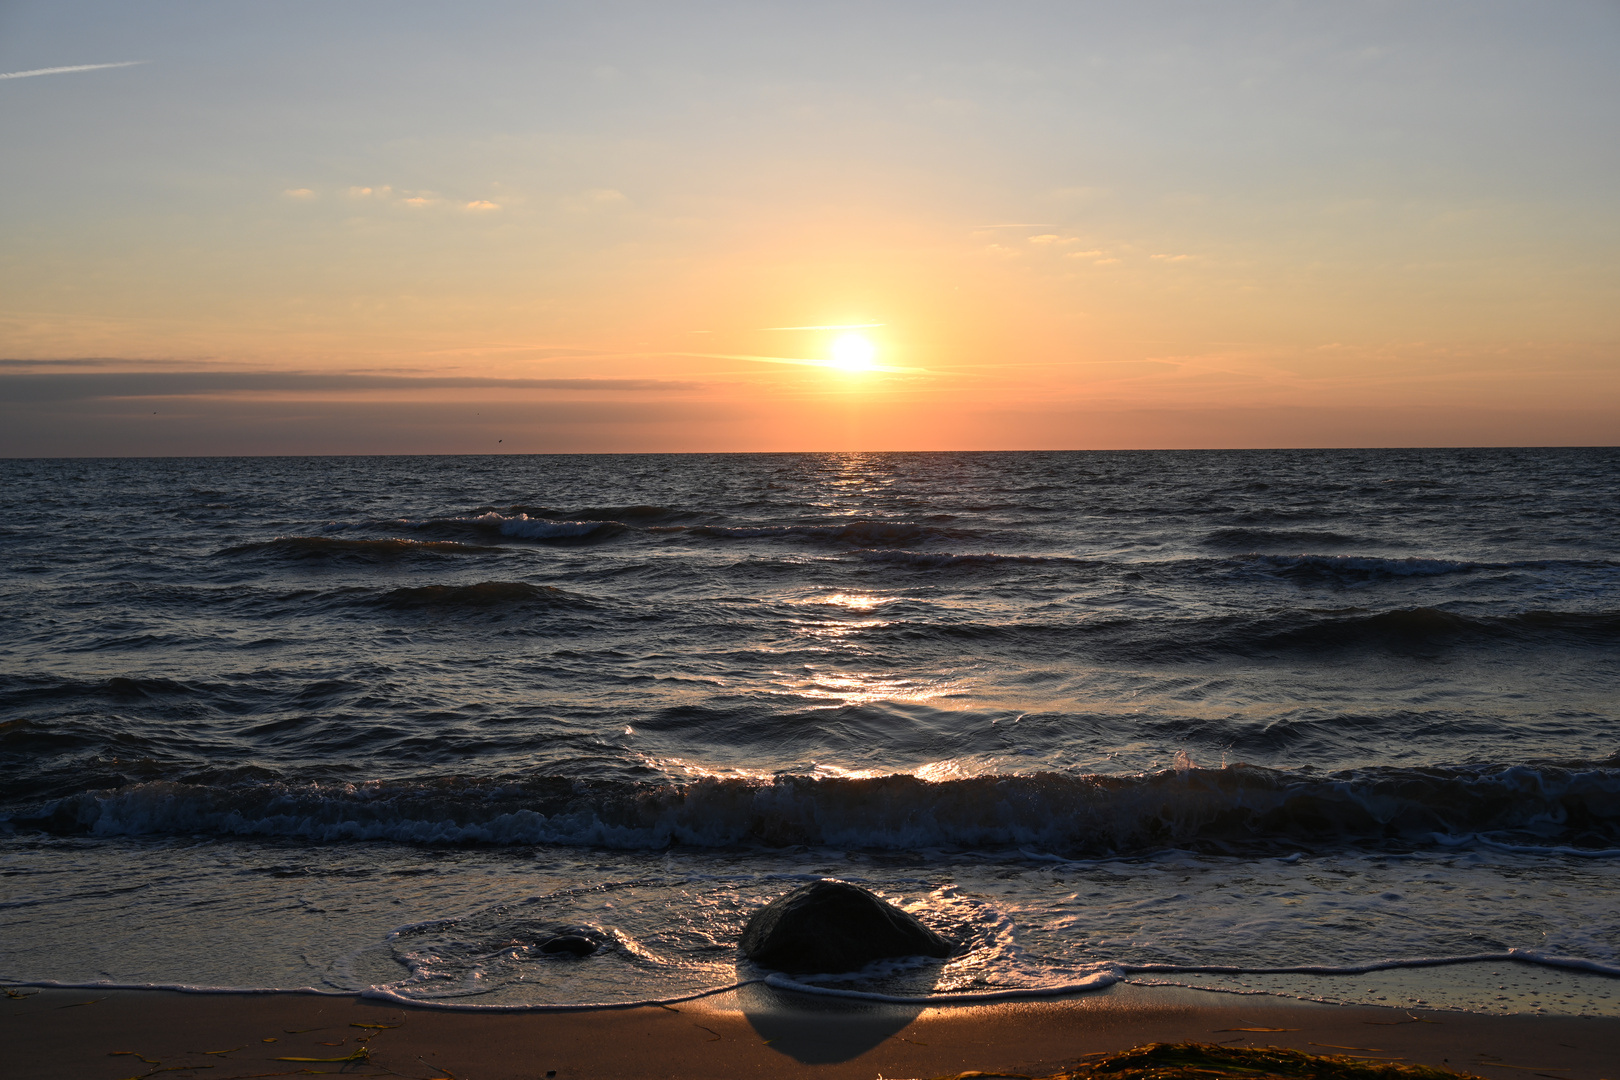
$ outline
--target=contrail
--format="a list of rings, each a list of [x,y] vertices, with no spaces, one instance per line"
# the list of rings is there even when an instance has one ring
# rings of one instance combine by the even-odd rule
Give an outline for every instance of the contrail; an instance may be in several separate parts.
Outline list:
[[[0,73],[0,79],[14,79],[51,74],[68,73],[133,66],[147,63],[150,61],[126,61],[122,62],[68,66],[46,68],[7,73]]]

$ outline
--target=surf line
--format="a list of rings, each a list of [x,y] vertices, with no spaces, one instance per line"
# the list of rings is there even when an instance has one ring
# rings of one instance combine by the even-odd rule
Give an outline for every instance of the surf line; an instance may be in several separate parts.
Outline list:
[[[1198,965],[1157,964],[1119,965],[1118,970],[1123,974],[1273,974],[1355,975],[1393,969],[1449,966],[1473,963],[1510,962],[1589,972],[1620,978],[1620,965],[1578,958],[1550,956],[1530,950],[1516,948],[1501,952],[1449,956],[1383,960],[1359,965],[1304,965],[1282,966]]]
[[[217,994],[289,994],[361,998],[442,1010],[478,1012],[559,1012],[667,1006],[704,999],[759,984],[785,991],[894,1004],[931,1005],[992,1002],[1020,998],[1064,996],[1101,990],[1139,974],[1245,974],[1360,975],[1384,970],[1509,962],[1579,971],[1620,978],[1620,965],[1578,958],[1551,956],[1524,949],[1512,949],[1502,952],[1386,960],[1354,965],[1302,965],[1274,966],[1143,964],[1106,964],[1079,981],[1044,986],[1014,987],[959,993],[903,995],[815,985],[777,972],[673,997],[614,1002],[483,1004],[451,999],[415,997],[378,985],[357,991],[312,988],[247,988],[148,983],[30,981],[0,978],[3,986],[98,990],[157,990]]]

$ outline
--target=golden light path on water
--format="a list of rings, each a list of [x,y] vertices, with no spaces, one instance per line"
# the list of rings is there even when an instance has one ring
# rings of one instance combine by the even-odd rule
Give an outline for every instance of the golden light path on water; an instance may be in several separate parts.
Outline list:
[[[777,672],[781,693],[829,701],[823,708],[870,704],[883,701],[920,703],[963,694],[967,684],[959,679],[922,680],[887,672],[840,669],[795,674]],[[889,625],[887,620],[871,618],[847,620],[792,620],[797,634],[831,643],[838,643],[869,630]],[[902,596],[879,596],[848,592],[835,593],[789,602],[801,606],[831,606],[863,614],[910,598]]]

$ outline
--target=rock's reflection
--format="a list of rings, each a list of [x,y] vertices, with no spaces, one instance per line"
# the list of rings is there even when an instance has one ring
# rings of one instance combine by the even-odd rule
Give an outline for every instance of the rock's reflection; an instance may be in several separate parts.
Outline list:
[[[804,1064],[828,1064],[847,1061],[861,1055],[907,1027],[923,1011],[924,1006],[864,1001],[779,990],[764,983],[752,983],[735,991],[748,1023],[773,1049]]]

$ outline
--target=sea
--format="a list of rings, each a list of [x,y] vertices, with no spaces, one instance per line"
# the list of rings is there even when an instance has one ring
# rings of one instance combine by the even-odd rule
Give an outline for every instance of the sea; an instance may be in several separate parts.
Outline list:
[[[926,1004],[1093,992],[1123,982],[1474,1012],[1620,1015],[1620,449],[1257,450],[1251,451],[199,458],[0,460],[0,983],[345,993],[454,1008],[525,1009],[678,1001],[741,986]],[[789,977],[753,966],[735,948],[748,916],[774,897],[823,876],[859,883],[912,912],[958,945],[948,960],[888,960],[856,973]],[[585,958],[540,950],[561,932],[596,943]]]

